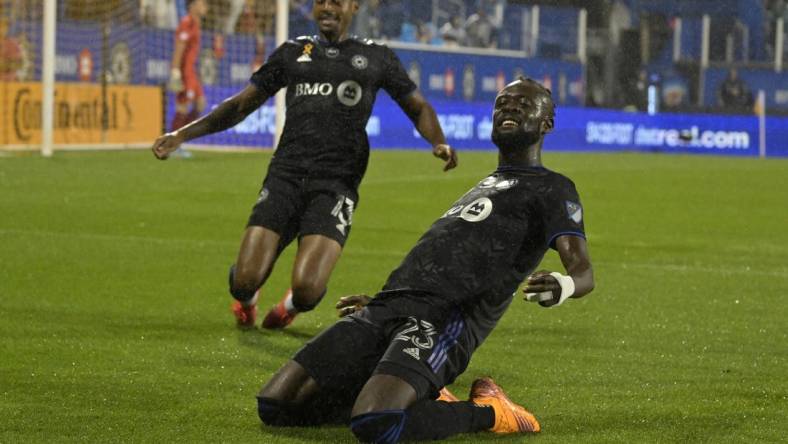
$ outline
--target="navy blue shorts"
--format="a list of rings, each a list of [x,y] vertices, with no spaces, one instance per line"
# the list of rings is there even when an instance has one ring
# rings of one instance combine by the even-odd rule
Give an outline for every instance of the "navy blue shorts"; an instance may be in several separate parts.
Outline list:
[[[385,374],[398,377],[409,383],[416,391],[418,399],[436,399],[441,388],[452,383],[467,367],[475,347],[462,314],[458,309],[442,300],[434,303],[436,296],[426,295],[391,295],[376,298],[361,311],[344,318],[311,340],[295,355],[294,360],[304,367],[321,389],[346,398],[351,405],[368,379],[375,374]]]
[[[265,179],[258,199],[252,210],[247,226],[261,226],[269,229],[280,235],[280,250],[284,248],[297,237],[315,234],[322,235],[335,240],[343,247],[348,237],[352,223],[352,217],[358,201],[358,195],[356,189],[340,179],[316,179],[273,171],[270,171]]]

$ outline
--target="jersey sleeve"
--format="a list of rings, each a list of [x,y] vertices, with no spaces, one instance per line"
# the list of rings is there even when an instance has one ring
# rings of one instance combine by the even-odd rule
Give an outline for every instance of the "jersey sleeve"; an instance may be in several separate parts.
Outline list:
[[[287,86],[288,81],[286,69],[286,62],[287,42],[277,48],[268,59],[251,77],[250,82],[271,97],[279,90]]]
[[[384,62],[385,66],[382,83],[382,87],[395,101],[399,101],[417,89],[416,85],[409,77],[397,55],[391,49],[384,47],[386,52]]]
[[[562,235],[573,235],[585,238],[584,219],[583,208],[579,196],[573,183],[568,179],[561,177],[562,180],[556,182],[546,194],[544,215],[545,241],[550,248],[555,248],[555,240]]]

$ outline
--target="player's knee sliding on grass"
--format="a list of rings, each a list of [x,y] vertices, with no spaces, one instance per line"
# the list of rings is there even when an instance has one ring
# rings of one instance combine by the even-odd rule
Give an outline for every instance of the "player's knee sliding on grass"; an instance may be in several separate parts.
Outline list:
[[[293,272],[291,289],[266,316],[262,326],[269,328],[282,328],[289,324],[297,313],[314,309],[325,293],[328,280],[350,232],[353,213],[358,203],[358,187],[368,164],[369,142],[365,129],[378,91],[384,88],[412,121],[420,134],[433,145],[433,155],[445,161],[444,171],[457,166],[457,154],[447,145],[434,109],[422,96],[393,51],[371,41],[348,36],[347,31],[358,8],[357,0],[317,1],[313,4],[313,17],[319,26],[320,36],[301,37],[287,42],[276,49],[267,61],[251,78],[251,85],[235,96],[223,102],[206,116],[158,139],[153,146],[154,155],[165,160],[182,142],[227,129],[239,123],[282,88],[287,88],[285,127],[247,226],[247,233],[236,263],[236,273],[229,290],[236,300],[231,307],[239,326],[249,327],[255,324],[257,297],[253,295],[265,281],[281,249],[297,239],[299,245]],[[251,230],[256,237],[263,229],[268,234],[247,242]]]

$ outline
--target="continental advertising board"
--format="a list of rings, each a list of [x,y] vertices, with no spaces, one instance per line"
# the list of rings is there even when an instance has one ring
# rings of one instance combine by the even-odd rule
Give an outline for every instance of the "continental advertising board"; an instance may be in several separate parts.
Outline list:
[[[107,87],[105,99],[101,86],[95,84],[58,82],[55,87],[54,142],[59,145],[120,144],[132,144],[149,143],[162,133],[163,116],[161,89],[157,87],[141,86],[111,85]],[[0,149],[24,146],[35,146],[41,143],[42,88],[40,83],[28,82],[0,82]]]

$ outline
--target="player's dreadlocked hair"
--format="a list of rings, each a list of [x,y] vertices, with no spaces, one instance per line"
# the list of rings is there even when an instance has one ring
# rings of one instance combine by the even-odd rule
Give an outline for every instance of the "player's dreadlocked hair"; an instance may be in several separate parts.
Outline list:
[[[550,117],[553,118],[555,117],[555,105],[552,97],[552,93],[550,89],[545,87],[539,82],[531,78],[525,77],[521,75],[512,83],[520,82],[529,83],[537,87],[542,91],[543,103],[546,107]]]

